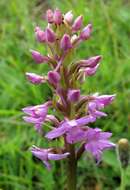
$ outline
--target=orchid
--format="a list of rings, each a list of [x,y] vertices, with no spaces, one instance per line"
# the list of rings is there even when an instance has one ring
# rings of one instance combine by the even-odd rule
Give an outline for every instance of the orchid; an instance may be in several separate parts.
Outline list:
[[[30,150],[34,156],[38,158],[44,163],[48,170],[49,169],[50,171],[51,167],[51,166],[49,162],[47,161],[52,160],[60,160],[66,158],[69,154],[69,152],[64,153],[60,154],[55,153],[53,149],[49,148],[51,149],[46,149],[35,147],[37,146],[32,146],[32,148]]]
[[[86,137],[84,137],[88,140],[87,141],[85,144],[85,149],[91,153],[92,153],[95,158],[99,161],[100,161],[102,152],[104,151],[102,150],[108,149],[115,146],[115,144],[109,141],[108,138],[110,138],[112,134],[113,133],[107,132],[102,132],[101,129],[96,128],[94,129],[89,128],[86,133]]]
[[[24,116],[23,118],[26,122],[31,123],[33,123],[36,129],[39,131],[41,130],[42,125],[44,122],[46,118],[48,109],[51,104],[51,102],[46,102],[45,104],[34,106],[30,106],[23,108],[23,112],[27,114],[29,116]]]
[[[112,103],[116,95],[99,95],[98,93],[86,95],[82,95],[81,86],[84,81],[85,83],[85,78],[93,76],[99,67],[102,56],[98,55],[80,60],[73,60],[72,56],[78,46],[82,43],[86,41],[91,37],[92,29],[92,24],[89,24],[85,27],[83,27],[83,16],[81,15],[73,21],[73,16],[72,11],[70,11],[63,15],[59,9],[53,11],[49,9],[46,13],[46,20],[48,24],[44,31],[38,25],[35,29],[35,34],[37,42],[44,44],[49,48],[49,52],[46,56],[37,51],[31,50],[32,56],[35,62],[39,64],[48,63],[50,70],[47,74],[43,76],[33,73],[26,73],[27,80],[35,85],[42,85],[42,83],[48,83],[54,93],[52,99],[45,103],[40,105],[23,107],[23,112],[28,115],[23,117],[26,122],[33,124],[36,130],[41,133],[46,122],[50,123],[49,131],[46,132],[45,137],[48,141],[55,140],[60,141],[62,138],[63,147],[57,148],[58,147],[48,148],[41,148],[34,146],[30,149],[33,155],[42,161],[45,165],[47,169],[51,169],[49,161],[52,160],[57,160],[66,159],[68,163],[68,190],[76,190],[76,173],[77,163],[83,152],[89,152],[95,159],[99,163],[104,150],[115,147],[115,144],[108,139],[111,137],[112,133],[108,132],[104,132],[100,129],[96,127],[91,128],[91,123],[95,123],[98,118],[105,117],[108,115],[101,110],[106,106]],[[54,115],[49,115],[48,112],[49,108],[53,111]],[[79,151],[81,147],[83,151]]]

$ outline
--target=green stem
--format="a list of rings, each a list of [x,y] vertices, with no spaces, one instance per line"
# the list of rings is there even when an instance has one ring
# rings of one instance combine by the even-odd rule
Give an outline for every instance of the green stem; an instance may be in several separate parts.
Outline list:
[[[76,177],[77,179],[77,162],[76,158],[74,145],[72,145],[68,144],[67,147],[70,153],[70,156],[68,157],[67,170],[67,190],[76,190],[76,185],[77,181]]]
[[[120,190],[125,190],[125,169],[121,168],[121,181]]]
[[[120,190],[125,190],[125,185],[126,187],[125,180],[125,168],[122,167],[122,164],[120,159],[119,152],[118,148],[117,147],[116,151],[119,164],[120,169],[121,179]]]

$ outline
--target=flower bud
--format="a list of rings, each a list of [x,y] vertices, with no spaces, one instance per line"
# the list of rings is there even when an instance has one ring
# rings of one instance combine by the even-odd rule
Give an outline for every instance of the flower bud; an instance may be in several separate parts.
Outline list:
[[[80,65],[86,67],[95,67],[100,61],[102,57],[100,56],[95,56],[93,57],[92,57],[86,60],[82,60],[80,61]]]
[[[34,73],[28,73],[27,71],[26,76],[27,78],[31,83],[36,84],[40,84],[46,81],[45,80],[43,77],[43,76],[38,75]]]
[[[123,138],[119,140],[118,143],[118,148],[117,148],[119,160],[120,160],[122,168],[126,168],[128,166],[130,159],[130,146],[129,141],[125,138]]]
[[[53,11],[50,9],[48,9],[46,13],[46,19],[48,22],[49,23],[53,23]]]
[[[57,8],[54,12],[53,19],[54,23],[58,25],[60,25],[62,22],[62,14],[60,10],[58,9]]]
[[[70,39],[70,36],[68,34],[64,34],[64,35],[61,40],[60,45],[61,49],[63,49],[65,51],[73,47],[72,46]]]
[[[79,100],[80,96],[80,90],[78,89],[71,89],[73,90],[69,90],[68,93],[68,100],[71,102],[77,102]]]
[[[88,24],[81,32],[80,34],[80,38],[83,40],[85,40],[89,39],[92,31],[92,24]]]
[[[48,74],[48,81],[55,86],[57,86],[57,84],[58,84],[60,80],[60,76],[58,72],[54,71],[49,71]]]
[[[75,31],[77,31],[81,29],[83,21],[83,16],[78,16],[74,22],[72,26],[72,30]]]
[[[96,66],[92,68],[90,67],[86,68],[85,71],[85,75],[87,76],[91,76],[95,74],[99,66],[99,64],[96,65]]]
[[[45,32],[43,31],[38,27],[36,27],[35,30],[35,35],[38,42],[45,42],[46,41],[45,36]]]
[[[64,16],[64,20],[69,24],[71,24],[73,19],[73,16],[72,11],[67,12]]]
[[[41,63],[48,62],[49,60],[50,59],[46,56],[41,55],[38,51],[31,50],[32,55],[33,59],[37,62],[36,63],[40,64]]]
[[[55,42],[56,38],[56,36],[53,30],[49,28],[47,28],[45,32],[46,36],[46,41],[51,43]]]

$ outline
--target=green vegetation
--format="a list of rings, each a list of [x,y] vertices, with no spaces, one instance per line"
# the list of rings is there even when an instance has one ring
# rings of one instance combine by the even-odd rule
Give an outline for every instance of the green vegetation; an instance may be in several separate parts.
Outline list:
[[[100,68],[95,76],[86,80],[86,83],[82,89],[85,95],[90,92],[98,92],[106,94],[116,93],[117,97],[114,103],[107,109],[108,117],[102,120],[98,120],[96,124],[104,130],[113,131],[113,136],[112,140],[116,142],[123,137],[130,139],[130,75],[129,77],[130,68],[130,2],[126,0],[59,0],[44,1],[36,0],[31,1],[27,0],[0,0],[1,23],[0,34],[0,122],[0,189],[5,190],[52,190],[63,189],[63,185],[65,181],[65,174],[62,172],[64,163],[54,162],[52,172],[48,172],[41,163],[34,159],[28,149],[33,144],[41,146],[47,146],[47,142],[34,131],[33,127],[23,123],[21,109],[27,105],[38,104],[48,99],[51,93],[47,85],[37,86],[31,85],[26,81],[24,73],[27,72],[46,73],[48,69],[48,65],[36,65],[30,56],[29,49],[37,49],[44,53],[47,51],[35,41],[34,34],[34,26],[39,25],[44,27],[44,22],[42,16],[48,7],[58,7],[64,12],[71,10],[77,15],[81,14],[85,15],[84,23],[93,22],[94,31],[91,39],[83,44],[78,50],[77,57],[87,57],[99,54],[103,55],[103,59]],[[87,185],[89,190],[114,190],[119,189],[120,181],[120,168],[114,151],[109,151],[104,154],[103,161],[97,168],[89,156],[82,158],[79,167],[79,190],[86,190]],[[128,167],[126,173],[126,179],[127,189],[130,189],[130,167]]]

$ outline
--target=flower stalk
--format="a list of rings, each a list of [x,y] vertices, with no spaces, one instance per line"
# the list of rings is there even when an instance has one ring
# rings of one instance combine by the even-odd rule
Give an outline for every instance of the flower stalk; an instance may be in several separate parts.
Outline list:
[[[67,185],[68,189],[66,190],[76,190],[77,178],[77,162],[76,158],[75,149],[74,145],[68,144],[67,147],[68,152],[70,152],[70,154],[67,161]]]

